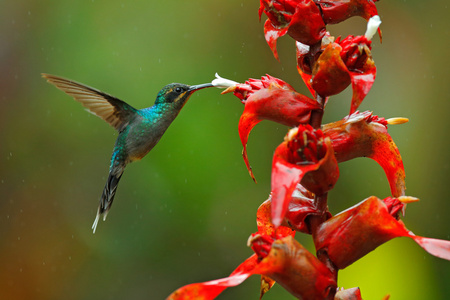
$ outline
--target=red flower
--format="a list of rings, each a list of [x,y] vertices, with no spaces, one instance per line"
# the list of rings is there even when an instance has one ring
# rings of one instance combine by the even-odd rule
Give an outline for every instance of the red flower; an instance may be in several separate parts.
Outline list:
[[[381,22],[378,15],[369,20],[367,30],[365,36],[349,36],[341,41],[339,37],[334,43],[332,37],[323,40],[321,49],[315,54],[313,66],[311,64],[310,47],[297,42],[297,65],[299,73],[307,86],[313,95],[316,93],[325,98],[340,93],[352,83],[353,94],[351,103],[350,114],[356,110],[370,90],[374,82],[376,75],[376,67],[371,55],[371,42],[370,40]]]
[[[311,111],[321,107],[316,101],[296,92],[292,86],[278,78],[267,75],[260,80],[250,79],[243,84],[239,84],[227,89],[222,93],[233,92],[245,105],[245,107],[238,124],[240,138],[243,146],[243,158],[252,179],[255,180],[253,173],[248,160],[247,151],[247,146],[248,136],[254,126],[263,120],[270,120],[288,126],[292,127],[309,122]]]
[[[311,192],[317,195],[321,195],[333,188],[339,176],[339,171],[333,149],[330,139],[325,139],[321,130],[315,130],[309,125],[301,126],[290,130],[283,143],[279,145],[275,151],[272,167],[271,187],[272,195],[272,223],[277,227],[280,225],[285,215],[290,203],[292,195],[298,183],[300,183]]]
[[[250,276],[256,274],[260,274],[277,282],[293,295],[300,299],[333,299],[336,292],[336,281],[333,275],[326,266],[294,239],[290,236],[276,240],[269,236],[255,235],[250,240],[250,244],[258,252],[242,263],[229,277],[202,283],[191,284],[183,287],[174,292],[167,298],[168,300],[213,299],[225,289],[225,288],[238,285]]]
[[[392,206],[393,200],[389,198],[386,202],[372,196],[355,206],[338,214],[321,224],[313,235],[317,253],[326,252],[329,258],[338,269],[343,269],[384,243],[395,237],[410,237],[423,248],[432,255],[445,259],[450,260],[450,241],[439,240],[417,236],[407,230],[402,221],[397,220]]]
[[[285,215],[285,219],[288,226],[296,231],[311,234],[310,228],[306,222],[306,219],[311,216],[319,216],[324,213],[318,209],[314,200],[314,194],[305,189],[301,184],[298,184],[294,192],[291,196],[291,200],[289,203],[288,209]],[[327,210],[325,212],[325,219],[332,217],[331,213]]]
[[[258,233],[280,237],[289,235],[294,236],[296,232],[301,232],[311,234],[310,229],[306,222],[307,217],[314,215],[322,215],[322,213],[316,206],[314,202],[314,194],[305,189],[301,184],[298,184],[292,195],[284,220],[279,227],[276,228],[271,221],[271,210],[272,200],[270,198],[260,205],[257,212],[257,219]],[[327,210],[326,213],[325,219],[331,218],[331,213]]]
[[[405,194],[405,172],[401,156],[399,151],[393,140],[387,131],[388,120],[374,116],[370,111],[364,112],[356,112],[339,121],[324,125],[322,129],[325,137],[330,137],[335,153],[338,162],[343,162],[358,157],[368,157],[376,161],[383,169],[386,175],[390,185],[392,195],[395,197],[401,196]],[[407,122],[407,119],[391,119],[390,122],[399,121]]]
[[[340,42],[338,41],[327,46],[323,52],[319,57],[313,69],[311,86],[321,97],[326,97],[340,93],[351,83],[353,90],[353,95],[351,103],[350,113],[354,112],[368,93],[373,84],[376,74],[376,68],[371,56],[370,48],[370,42],[363,36],[354,37],[350,36]]]
[[[266,40],[273,52],[275,57],[278,59],[276,47],[276,42],[278,38],[285,35],[286,33],[296,40],[308,45],[313,45],[320,42],[326,31],[324,22],[320,11],[316,4],[311,0],[262,0],[259,11],[260,19],[263,11],[269,18],[265,23],[264,30]]]
[[[257,223],[258,233],[264,235],[280,237],[284,237],[289,235],[294,236],[296,232],[292,229],[284,224],[276,228],[271,221],[271,200],[270,198],[261,204],[257,211]]]

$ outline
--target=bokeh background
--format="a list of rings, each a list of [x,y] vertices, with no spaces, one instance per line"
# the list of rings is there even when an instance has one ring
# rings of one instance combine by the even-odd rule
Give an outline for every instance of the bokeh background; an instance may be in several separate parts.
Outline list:
[[[296,71],[294,42],[288,37],[281,38],[278,45],[281,62],[274,59],[263,37],[263,24],[258,21],[258,1],[115,1],[4,1],[0,6],[0,299],[163,299],[181,285],[224,277],[253,252],[245,246],[248,236],[256,230],[255,215],[257,207],[269,196],[271,156],[287,131],[286,127],[270,122],[259,123],[249,137],[249,157],[259,184],[252,183],[243,163],[237,125],[243,106],[233,95],[220,95],[220,90],[208,89],[194,94],[156,148],[142,161],[130,165],[124,174],[114,204],[106,222],[101,222],[95,235],[90,230],[105,181],[116,133],[103,121],[85,112],[81,105],[40,78],[41,71],[67,77],[110,93],[138,108],[150,106],[160,88],[170,82],[197,84],[211,81],[215,73],[242,82],[250,77],[257,78],[267,73],[286,80],[302,93],[308,93]],[[402,153],[407,175],[407,194],[421,198],[421,202],[409,206],[404,222],[415,234],[450,240],[449,129],[449,9],[447,1],[404,0],[377,2],[382,21],[383,44],[375,38],[373,53],[378,69],[377,81],[360,108],[387,118],[401,116],[411,118],[406,125],[390,126],[390,131]],[[347,288],[359,286],[365,299],[379,299],[390,293],[393,299],[450,299],[450,263],[429,255],[409,238],[391,240],[339,274],[339,285]],[[371,160],[361,158],[341,164],[341,177],[329,200],[330,209],[335,214],[373,194],[383,198],[389,195],[388,184],[381,168]],[[218,299],[259,299],[259,278],[254,276],[238,287],[226,290]],[[330,100],[325,116],[325,122],[339,120],[348,113],[351,93],[350,89]],[[354,18],[344,23],[327,27],[332,35],[364,34],[365,20]],[[265,299],[293,299],[282,287],[275,286]],[[309,249],[313,249],[309,235],[298,238]]]

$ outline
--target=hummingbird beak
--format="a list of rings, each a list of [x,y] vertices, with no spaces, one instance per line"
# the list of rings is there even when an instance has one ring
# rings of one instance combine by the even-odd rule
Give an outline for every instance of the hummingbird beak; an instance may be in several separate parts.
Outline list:
[[[206,84],[202,84],[190,86],[188,91],[191,92],[193,92],[197,90],[206,88],[215,86],[211,83],[204,83]]]

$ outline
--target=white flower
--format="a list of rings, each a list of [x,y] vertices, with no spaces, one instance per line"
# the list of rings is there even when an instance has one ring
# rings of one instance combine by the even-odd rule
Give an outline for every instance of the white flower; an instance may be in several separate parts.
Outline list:
[[[376,16],[371,17],[368,22],[367,25],[367,29],[365,35],[365,37],[369,40],[373,39],[372,38],[375,34],[379,27],[381,23],[381,20],[379,16],[378,15],[374,15]]]
[[[218,75],[218,73],[215,74],[216,79],[215,79],[210,83],[214,86],[218,88],[229,88],[235,86],[240,83],[227,79],[223,78]]]

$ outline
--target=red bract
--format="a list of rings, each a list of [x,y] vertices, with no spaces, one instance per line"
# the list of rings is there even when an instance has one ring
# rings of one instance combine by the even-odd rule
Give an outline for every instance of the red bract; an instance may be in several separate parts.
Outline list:
[[[259,262],[256,253],[246,260],[231,273],[229,277],[202,283],[196,283],[187,285],[180,288],[168,296],[166,300],[195,300],[200,299],[205,300],[214,299],[224,290],[228,287],[236,286],[240,284],[253,274],[258,274],[254,271],[258,271],[257,267]]]
[[[321,195],[333,188],[339,176],[339,171],[333,148],[329,139],[324,139],[323,134],[321,130],[314,130],[311,126],[307,125],[296,128],[290,130],[283,143],[279,145],[275,151],[272,167],[271,185],[272,197],[272,222],[276,227],[280,225],[286,213],[293,193],[298,183],[300,183],[307,189],[317,195]]]
[[[312,58],[310,52],[310,46],[303,44],[299,42],[296,42],[297,67],[297,69],[302,79],[306,85],[311,94],[315,97],[316,93],[315,90],[311,87],[312,71],[313,66],[311,60]],[[317,57],[323,52],[321,51],[317,53]],[[314,57],[314,62],[318,59]]]
[[[343,91],[350,83],[352,84],[353,94],[351,103],[350,114],[354,112],[358,107],[370,90],[375,79],[376,73],[376,68],[370,52],[371,46],[371,42],[364,36],[358,36],[356,37],[350,36],[342,41],[337,41],[329,44],[319,56],[312,70],[311,88],[317,92],[320,96],[325,97],[335,95]]]
[[[296,231],[286,226],[280,226],[277,228],[272,224],[271,219],[271,200],[270,198],[261,204],[257,211],[257,223],[258,233],[260,234],[280,237],[284,237],[290,235],[294,236]]]
[[[375,1],[369,0],[314,0],[320,6],[322,13],[323,18],[326,24],[334,24],[339,23],[349,18],[354,16],[358,16],[362,17],[367,20],[374,15],[378,15],[376,6],[375,5],[376,0]]]
[[[327,33],[322,40],[321,44],[321,48],[315,53],[311,53],[311,46],[303,44],[297,41],[296,43],[297,67],[298,71],[302,78],[312,95],[316,96],[316,91],[312,88],[311,84],[312,74],[313,69],[316,62],[325,49],[329,44],[334,42],[334,38]]]
[[[314,194],[306,190],[302,185],[298,184],[292,195],[284,220],[280,226],[276,228],[271,221],[271,207],[272,203],[271,198],[267,200],[258,208],[257,215],[257,219],[258,233],[263,234],[277,236],[278,238],[290,235],[294,237],[296,232],[301,232],[309,234],[311,233],[306,221],[307,217],[315,215],[318,216],[323,214],[316,206],[314,202]],[[331,213],[327,211],[325,213],[325,219],[331,218]]]
[[[316,101],[296,92],[292,86],[278,78],[267,75],[260,80],[250,79],[243,84],[239,84],[224,91],[223,93],[232,92],[246,105],[239,121],[238,129],[243,148],[243,158],[252,179],[255,180],[253,173],[248,160],[247,151],[247,146],[248,136],[254,126],[263,120],[270,120],[288,126],[292,127],[309,122],[311,111],[321,107]]]
[[[268,20],[265,22],[264,29],[266,40],[273,52],[275,57],[278,59],[276,47],[276,42],[278,38],[285,35],[286,33],[296,40],[304,44],[313,45],[320,42],[326,31],[324,22],[319,9],[313,0],[289,0],[285,1],[277,0],[261,0],[259,12],[260,18],[263,11],[268,16]]]
[[[238,285],[250,276],[256,274],[260,274],[268,277],[274,280],[297,298],[306,300],[321,299],[334,299],[334,295],[336,291],[336,282],[332,273],[312,254],[290,236],[278,240],[274,240],[270,237],[263,237],[259,235],[251,240],[251,243],[260,243],[258,249],[265,249],[265,250],[252,256],[239,266],[229,277],[203,283],[191,284],[178,289],[166,299],[173,300],[203,299],[204,300],[213,299],[225,289],[225,288]],[[266,249],[270,249],[267,254]]]
[[[393,140],[387,131],[387,121],[383,118],[379,118],[368,111],[364,112],[356,112],[339,121],[324,125],[322,129],[325,137],[330,137],[338,162],[343,162],[358,157],[368,157],[376,161],[383,169],[389,182],[392,195],[397,197],[405,194],[405,172],[401,156],[399,151]]]
[[[322,252],[326,252],[329,258],[338,269],[343,269],[384,243],[395,237],[410,237],[429,253],[435,256],[450,260],[450,241],[439,240],[417,236],[407,230],[402,221],[397,220],[391,213],[390,208],[381,200],[373,196],[355,206],[338,214],[321,224],[313,235],[316,248],[318,253]]]
[[[306,222],[306,219],[311,216],[319,216],[324,213],[318,209],[314,200],[314,194],[308,191],[300,184],[298,184],[291,197],[287,211],[285,215],[285,219],[290,228],[294,229],[296,231],[311,234],[310,228]],[[325,211],[325,219],[331,218],[331,214],[329,211]]]
[[[350,36],[338,43],[342,46],[341,57],[348,69],[351,79],[353,94],[351,103],[350,114],[356,111],[356,110],[369,92],[375,80],[376,74],[376,67],[371,55],[371,41],[366,38],[366,36],[358,36],[356,37]]]

